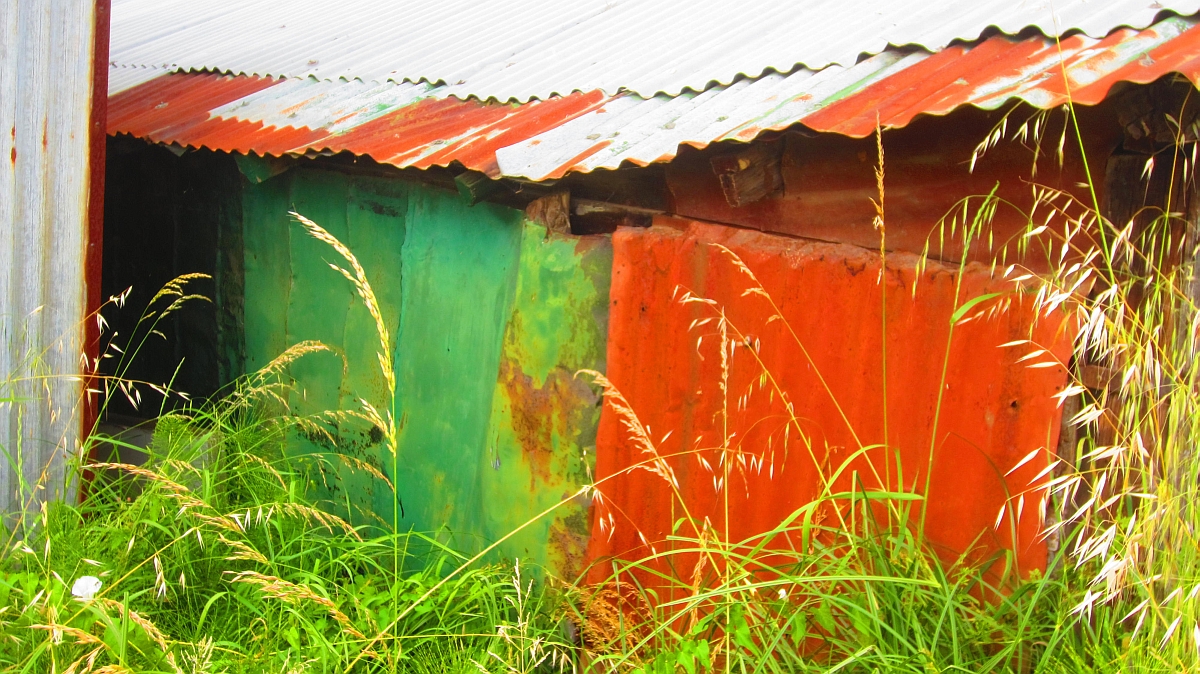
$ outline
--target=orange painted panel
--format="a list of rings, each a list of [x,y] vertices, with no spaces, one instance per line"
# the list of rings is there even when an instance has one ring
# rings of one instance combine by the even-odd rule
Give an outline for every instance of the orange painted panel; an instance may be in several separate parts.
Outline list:
[[[661,218],[649,229],[619,229],[615,234],[607,367],[609,377],[626,396],[656,441],[671,432],[659,448],[677,477],[680,494],[695,519],[709,518],[718,531],[725,529],[724,495],[717,491],[719,451],[723,429],[719,336],[715,321],[692,329],[691,322],[714,315],[710,306],[677,301],[684,289],[722,304],[733,327],[761,345],[758,354],[791,401],[813,446],[810,454],[794,431],[784,444],[784,407],[757,385],[761,371],[748,347],[733,349],[729,383],[729,432],[744,456],[728,486],[730,540],[740,540],[773,527],[818,494],[818,470],[829,471],[861,446],[884,442],[881,287],[879,253],[855,246],[807,241],[715,225]],[[926,533],[931,543],[948,559],[969,549],[984,553],[1006,547],[1015,549],[1022,573],[1045,566],[1046,548],[1038,539],[1039,512],[1031,496],[1015,526],[1010,517],[994,529],[997,514],[1009,495],[1020,492],[1049,461],[1045,452],[1006,477],[1005,473],[1033,450],[1055,446],[1061,415],[1052,396],[1067,383],[1063,367],[1031,368],[1015,362],[1028,348],[997,348],[1000,344],[1032,336],[1064,363],[1069,357],[1073,334],[1061,315],[1036,321],[1026,303],[1009,293],[1009,308],[956,325],[947,351],[954,307],[982,294],[1007,290],[984,266],[970,264],[960,280],[958,269],[932,263],[920,274],[913,254],[892,254],[886,272],[887,322],[888,444],[901,456],[905,486],[922,491],[929,476]],[[647,555],[643,539],[660,549],[682,511],[662,478],[645,470],[624,471],[642,458],[619,419],[605,406],[597,444],[597,475],[604,498],[594,511],[590,559]],[[876,450],[854,464],[866,488],[899,484],[897,467]],[[758,278],[787,321],[768,321],[774,312],[766,299],[742,292],[754,283],[711,243],[721,243],[737,253]],[[600,581],[604,563],[593,572]]]

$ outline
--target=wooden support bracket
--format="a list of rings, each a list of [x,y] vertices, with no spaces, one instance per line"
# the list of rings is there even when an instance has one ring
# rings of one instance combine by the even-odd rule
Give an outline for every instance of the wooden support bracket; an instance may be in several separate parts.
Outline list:
[[[777,141],[759,141],[740,151],[713,158],[711,164],[714,172],[718,177],[727,202],[730,206],[738,207],[761,200],[781,190],[783,183],[780,167],[780,161],[783,143]]]

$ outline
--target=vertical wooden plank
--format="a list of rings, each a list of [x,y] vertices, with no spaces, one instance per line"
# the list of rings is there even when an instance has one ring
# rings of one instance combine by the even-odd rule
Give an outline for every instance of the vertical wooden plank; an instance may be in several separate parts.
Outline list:
[[[293,413],[312,415],[360,410],[360,398],[387,410],[387,390],[378,362],[379,343],[374,320],[351,286],[329,263],[348,266],[333,249],[309,236],[287,213],[293,209],[321,225],[348,246],[366,270],[394,339],[399,327],[401,263],[408,186],[401,182],[349,176],[335,172],[297,169],[263,182],[247,186],[244,200],[245,334],[247,368],[257,370],[295,343],[316,339],[345,357],[323,353],[306,356],[292,365],[289,372],[298,386],[290,401]],[[293,438],[292,452],[315,455],[322,476],[314,496],[356,523],[381,523],[375,514],[377,496],[390,502],[390,490],[362,467],[363,462],[381,471],[387,463],[381,434],[352,419],[330,425],[332,439],[314,435]]]
[[[228,177],[221,182],[224,187],[222,195],[217,201],[217,253],[215,287],[218,381],[221,386],[227,386],[246,371],[245,358],[244,300],[245,292],[245,271],[243,229],[244,211],[242,200],[244,182],[236,171],[230,171]]]
[[[288,217],[291,271],[287,310],[287,342],[289,346],[305,341],[317,341],[342,353],[347,313],[356,298],[351,285],[330,267],[329,263],[343,263],[339,255],[326,244],[308,235],[300,225]],[[289,208],[315,222],[343,242],[349,239],[346,206],[350,180],[346,175],[333,172],[301,170],[290,172]],[[289,397],[291,413],[303,416],[322,415],[340,410],[346,365],[340,355],[318,353],[295,360],[289,367],[295,385]],[[337,459],[340,429],[335,426],[330,437],[319,433],[298,432],[290,448],[297,455],[311,457],[317,480],[312,486],[314,498],[344,517],[352,517],[348,485],[335,478],[343,473]]]
[[[352,287],[327,265],[331,262],[339,262],[341,258],[327,245],[306,234],[299,224],[290,223],[291,288],[287,309],[287,341],[289,345],[312,339],[339,349],[343,343],[347,313],[354,298]],[[348,179],[344,174],[318,171],[298,171],[293,173],[290,188],[291,208],[320,225],[340,240],[347,241],[348,231],[345,202],[349,187]],[[302,415],[340,409],[344,365],[340,359],[325,353],[297,360],[290,369],[299,384],[291,400],[293,411]]]

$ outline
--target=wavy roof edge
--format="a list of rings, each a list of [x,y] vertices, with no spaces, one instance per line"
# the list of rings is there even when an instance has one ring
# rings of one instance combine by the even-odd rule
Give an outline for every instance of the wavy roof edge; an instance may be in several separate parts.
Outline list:
[[[111,80],[109,133],[129,133],[158,142],[275,156],[347,151],[400,167],[428,168],[456,163],[492,176],[544,181],[574,173],[670,161],[684,144],[701,148],[722,141],[748,142],[763,133],[801,125],[817,131],[860,137],[873,133],[877,120],[886,128],[903,127],[920,115],[944,115],[966,105],[991,110],[1017,99],[1046,110],[1071,100],[1086,105],[1102,102],[1117,82],[1148,83],[1170,73],[1179,73],[1200,85],[1200,19],[1172,17],[1143,30],[1120,29],[1099,40],[1078,34],[1057,43],[1041,36],[1017,40],[997,35],[977,44],[952,46],[936,53],[889,50],[852,66],[769,74],[696,93],[645,98],[629,93],[610,95],[594,90],[520,104],[483,102],[455,97],[451,87],[407,83],[234,76],[205,73],[166,73],[140,81],[155,70],[121,69]]]
[[[781,11],[777,0],[744,0],[735,8],[713,0],[578,0],[567,8],[551,0],[521,0],[500,15],[487,7],[463,14],[452,11],[467,0],[447,0],[437,7],[383,8],[366,0],[344,0],[343,11],[330,14],[308,0],[297,0],[284,12],[266,0],[211,0],[206,4],[177,0],[114,0],[113,62],[122,66],[149,65],[187,71],[211,71],[261,77],[313,77],[329,81],[352,79],[435,84],[453,89],[456,96],[467,99],[525,102],[585,91],[632,92],[644,97],[698,93],[745,78],[756,79],[772,71],[821,70],[832,65],[851,67],[867,56],[913,47],[935,52],[961,42],[971,44],[1001,34],[1016,37],[1081,34],[1098,40],[1125,26],[1141,31],[1170,15],[1189,16],[1200,12],[1200,0],[1027,0],[978,0],[967,8],[948,0],[902,0],[884,5],[867,0],[814,3],[800,11]]]
[[[446,89],[446,96],[453,96],[461,100],[473,100],[485,103],[518,104],[598,90],[608,95],[631,94],[646,98],[664,95],[673,97],[685,94],[699,94],[714,88],[727,87],[741,80],[755,80],[773,74],[786,75],[805,70],[816,72],[829,68],[850,67],[843,63],[835,62],[814,67],[802,62],[797,62],[786,68],[776,65],[766,65],[754,74],[739,71],[731,76],[711,79],[701,88],[685,86],[675,91],[657,91],[648,95],[620,87],[615,90],[574,88],[562,91],[552,90],[544,95],[531,95],[525,98],[509,97],[504,99],[469,92],[444,80],[425,77],[389,77],[381,79],[353,76],[321,77],[315,74],[291,75],[279,72],[240,70],[216,67],[188,67],[172,64],[156,65],[111,63],[110,67],[151,69],[168,72],[206,73],[279,79],[299,79],[310,78],[328,82],[365,82],[425,85]],[[1118,24],[1102,34],[1088,33],[1078,28],[1068,28],[1057,37],[1061,40],[1080,35],[1098,40],[1120,30],[1140,31],[1173,18],[1183,19],[1200,18],[1200,12],[1185,14],[1167,9],[1159,10],[1154,21]],[[945,46],[974,46],[988,39],[1002,37],[1014,40],[1040,37],[1047,40],[1055,40],[1055,35],[1045,33],[1039,26],[1027,26],[1018,32],[1006,32],[999,26],[989,25],[973,38],[956,38]],[[927,54],[933,54],[938,52],[918,43],[896,44],[888,43],[883,49],[873,52],[860,52],[855,64],[886,52],[905,51],[921,51]]]

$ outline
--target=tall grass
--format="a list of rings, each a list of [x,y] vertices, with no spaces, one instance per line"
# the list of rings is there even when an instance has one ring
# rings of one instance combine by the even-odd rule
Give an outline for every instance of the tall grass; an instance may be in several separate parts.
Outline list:
[[[80,458],[76,469],[94,474],[86,501],[43,503],[11,528],[0,558],[0,668],[22,672],[441,672],[613,671],[618,672],[973,672],[1182,671],[1200,669],[1200,554],[1196,541],[1200,426],[1197,337],[1196,211],[1184,217],[1173,192],[1163,212],[1112,223],[1097,203],[1035,183],[1025,231],[996,248],[996,271],[1043,316],[1068,312],[1079,328],[1072,363],[1054,363],[1045,344],[1019,342],[1027,363],[1065,365],[1073,383],[1059,395],[1073,429],[1048,468],[1005,508],[1045,506],[1053,550],[1048,573],[1020,577],[1010,552],[946,559],[925,538],[923,488],[902,488],[898,475],[922,472],[890,460],[897,448],[861,443],[845,411],[835,406],[856,444],[838,465],[822,465],[816,497],[766,530],[740,539],[730,534],[730,488],[756,448],[734,439],[729,420],[740,399],[731,389],[732,353],[754,369],[762,392],[782,402],[787,432],[814,447],[799,410],[744,328],[714,299],[680,289],[681,310],[701,310],[719,360],[719,443],[703,449],[718,485],[724,524],[714,527],[684,495],[671,462],[620,391],[599,372],[588,372],[640,454],[631,470],[651,471],[682,514],[665,545],[607,566],[566,587],[536,586],[520,566],[479,563],[502,539],[470,559],[419,533],[352,524],[313,499],[315,481],[345,474],[312,463],[339,459],[289,452],[293,433],[333,435],[337,424],[362,423],[379,428],[393,477],[397,469],[393,343],[367,276],[354,254],[317,224],[297,215],[300,225],[342,261],[332,264],[374,318],[387,400],[360,400],[357,409],[300,418],[289,411],[290,365],[301,358],[338,356],[319,343],[301,342],[215,399],[161,414],[143,465]],[[168,285],[123,347],[108,350],[116,375],[95,381],[101,402],[119,394],[137,404],[139,388],[153,385],[170,394],[170,383],[130,382],[122,374],[160,318],[194,300],[182,278]],[[937,235],[961,240],[960,272],[979,245],[992,249],[991,221],[1003,204],[993,194],[965,198]],[[719,249],[748,286],[742,301],[764,302],[832,400],[832,390],[771,294],[733,250]],[[1171,189],[1191,189],[1196,143],[1180,128],[1175,147],[1156,158],[1151,170],[1171,172]],[[1047,118],[1037,115],[1008,132],[1004,125],[982,143],[972,164],[1009,137],[1040,142]],[[879,133],[877,228],[881,266],[888,267],[883,141]],[[951,326],[981,306],[957,291]],[[394,481],[370,464],[345,464],[394,490]],[[86,447],[124,446],[124,440],[93,434]],[[602,503],[608,477],[584,489]],[[96,593],[77,583],[87,576],[101,582]],[[880,407],[886,416],[890,383],[885,378]],[[886,336],[887,296],[880,293]]]
[[[237,382],[220,400],[189,404],[159,416],[149,448],[129,446],[122,438],[93,433],[88,444],[92,448],[118,447],[146,454],[143,465],[89,460],[91,452],[82,454],[74,469],[92,474],[86,501],[44,503],[32,519],[12,529],[0,557],[0,661],[5,671],[104,672],[137,671],[189,672],[336,671],[437,672],[445,671],[526,672],[567,667],[570,645],[554,616],[557,606],[522,576],[520,566],[479,565],[419,533],[355,526],[316,503],[312,496],[316,474],[341,475],[312,464],[324,458],[290,453],[289,437],[296,432],[329,434],[332,425],[356,419],[382,428],[387,449],[395,456],[395,430],[390,404],[382,411],[364,399],[359,410],[302,417],[289,413],[290,364],[331,349],[307,341],[290,348],[263,369]],[[170,282],[141,319],[138,333],[104,354],[120,361],[96,391],[103,402],[121,394],[137,405],[142,385],[170,393],[169,385],[134,382],[120,376],[143,340],[156,336],[155,322],[198,298],[185,292],[187,277]],[[350,282],[379,324],[380,365],[390,382],[390,342],[366,275],[351,252],[309,220],[299,219],[305,229],[345,259],[349,270],[334,265]],[[358,462],[348,467],[388,481],[375,467]],[[88,582],[99,584],[99,592],[86,592]]]
[[[1072,361],[1073,382],[1060,396],[1072,425],[1051,479],[1030,488],[1030,493],[1052,503],[1054,515],[1046,534],[1058,540],[1066,557],[1062,576],[1070,590],[1071,632],[1062,635],[1067,661],[1080,668],[1113,671],[1191,671],[1200,668],[1200,568],[1197,500],[1200,496],[1200,375],[1196,358],[1200,324],[1197,258],[1200,244],[1195,177],[1196,133],[1175,121],[1181,113],[1161,120],[1174,128],[1175,142],[1147,160],[1141,179],[1166,183],[1164,201],[1139,208],[1124,222],[1103,211],[1093,188],[1083,200],[1045,186],[1034,186],[1034,210],[1016,248],[1050,252],[1050,271],[1041,273],[1014,266],[1004,272],[1018,282],[1031,275],[1036,281],[1038,306],[1043,311],[1062,306],[1075,314],[1079,329]],[[1043,113],[1018,126],[1015,135],[1032,137],[1047,124]],[[1071,108],[1063,135],[1073,133],[1083,149]],[[1026,344],[1031,356],[1044,361],[1038,344]]]
[[[826,422],[845,425],[853,444],[840,464],[827,465],[815,457],[831,455],[781,382],[785,379],[760,356],[760,339],[734,321],[721,303],[683,288],[676,291],[681,305],[700,307],[704,313],[691,325],[710,338],[720,365],[719,379],[710,389],[721,399],[712,426],[720,440],[715,446],[665,453],[621,392],[600,373],[590,372],[642,460],[622,471],[646,470],[657,476],[679,516],[667,541],[645,541],[645,556],[611,562],[601,581],[578,589],[576,606],[591,661],[603,671],[666,672],[927,671],[1027,671],[1047,659],[1047,647],[1061,630],[1056,604],[1064,592],[1060,582],[1039,576],[1019,577],[1010,550],[983,559],[966,554],[948,563],[925,536],[923,500],[930,484],[904,485],[901,475],[930,474],[929,467],[901,466],[897,448],[864,443],[798,331],[751,269],[730,249],[712,243],[748,284],[739,301],[765,302],[768,318],[812,371],[818,387],[833,404],[837,417]],[[768,446],[735,436],[731,411],[746,409],[751,394],[781,402],[786,430],[806,449],[817,471],[817,496],[767,530],[741,540],[730,537],[730,491],[739,489],[742,467],[770,463]],[[692,455],[711,471],[724,526],[715,526],[701,515],[703,504],[689,503],[672,463]],[[971,313],[978,298],[965,299],[956,285],[955,306],[945,349],[948,363],[954,324]],[[752,370],[755,391],[731,392],[735,350],[743,367]],[[883,147],[880,139],[876,228],[885,237]],[[974,231],[985,229],[988,211],[982,208],[968,225]],[[941,409],[948,368],[942,367],[936,410]],[[880,245],[881,263],[886,270],[886,245]],[[965,250],[958,271],[968,264]]]

